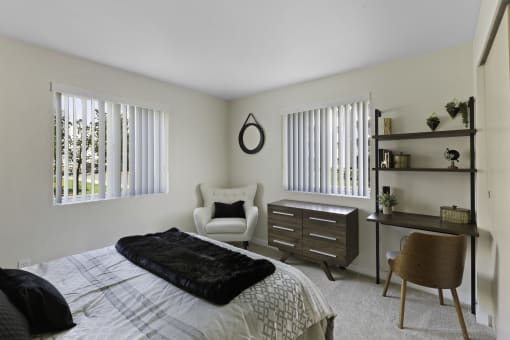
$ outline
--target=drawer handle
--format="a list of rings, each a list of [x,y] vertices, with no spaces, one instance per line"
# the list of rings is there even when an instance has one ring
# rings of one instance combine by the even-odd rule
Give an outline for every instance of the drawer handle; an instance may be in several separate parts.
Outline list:
[[[323,222],[332,223],[336,223],[336,221],[334,220],[319,218],[313,217],[309,217],[310,220],[320,221]]]
[[[295,247],[295,245],[291,243],[286,242],[274,239],[273,242],[276,243],[291,247]]]
[[[338,256],[325,252],[324,252],[317,250],[313,249],[309,249],[309,251],[315,253],[331,257],[335,258]]]
[[[294,216],[294,214],[293,213],[289,213],[278,211],[273,210],[273,212],[272,210],[273,214],[283,215],[288,216]]]
[[[318,238],[325,239],[333,241],[336,241],[337,239],[338,238],[327,236],[326,236],[314,233],[309,233],[309,237],[310,236]]]
[[[295,229],[279,226],[277,225],[273,225],[272,228],[282,230],[293,232],[295,232]]]

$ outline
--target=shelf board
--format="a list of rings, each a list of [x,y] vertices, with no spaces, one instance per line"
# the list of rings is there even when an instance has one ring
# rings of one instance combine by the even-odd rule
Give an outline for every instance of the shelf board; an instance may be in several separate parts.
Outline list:
[[[478,236],[478,232],[476,224],[463,224],[447,222],[442,222],[438,216],[425,215],[419,214],[400,212],[394,212],[390,215],[385,215],[380,212],[369,215],[366,219],[367,221],[376,222],[383,224],[413,229],[442,233],[458,235]]]
[[[462,129],[458,130],[453,130],[437,131],[423,132],[407,133],[384,135],[373,136],[371,137],[380,141],[391,140],[416,139],[433,138],[438,138],[457,137],[468,136],[476,134],[476,129]]]
[[[445,168],[376,168],[372,168],[372,170],[385,171],[396,171],[417,172],[440,172],[461,173],[467,173],[474,172],[478,171],[476,169],[464,168],[453,169]]]

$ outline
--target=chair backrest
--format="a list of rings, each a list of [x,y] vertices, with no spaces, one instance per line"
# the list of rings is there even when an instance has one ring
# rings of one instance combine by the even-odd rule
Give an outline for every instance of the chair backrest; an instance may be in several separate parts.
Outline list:
[[[400,253],[392,264],[392,269],[402,278],[408,281],[421,285],[433,288],[452,289],[461,285],[464,267],[466,250],[466,240],[464,236],[460,235],[436,235],[420,233],[412,233],[406,240]]]
[[[244,201],[244,208],[246,209],[252,207],[254,204],[254,200],[258,185],[254,184],[243,187],[237,188],[216,188],[212,187],[207,184],[201,184],[200,187],[201,192],[204,203],[204,207],[207,207],[211,209],[212,216],[214,216],[214,202],[229,203],[229,204],[240,200]]]

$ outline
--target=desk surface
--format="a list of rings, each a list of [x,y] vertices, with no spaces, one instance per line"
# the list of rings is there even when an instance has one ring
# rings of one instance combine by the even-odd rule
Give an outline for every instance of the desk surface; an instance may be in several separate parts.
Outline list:
[[[367,217],[367,221],[378,222],[382,224],[414,229],[450,234],[459,235],[478,236],[478,232],[476,224],[462,224],[446,222],[442,222],[438,216],[434,216],[417,214],[400,212],[394,212],[390,215],[385,215],[379,212],[380,213],[373,213]]]

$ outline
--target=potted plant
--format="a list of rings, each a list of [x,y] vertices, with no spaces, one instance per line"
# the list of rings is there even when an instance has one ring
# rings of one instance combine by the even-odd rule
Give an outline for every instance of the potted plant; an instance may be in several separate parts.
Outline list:
[[[458,114],[459,110],[459,101],[456,99],[451,100],[453,101],[448,102],[445,106],[447,112],[448,112],[452,119]]]
[[[426,122],[432,131],[436,131],[435,130],[438,126],[440,122],[440,120],[436,113],[434,112],[427,118]]]
[[[383,193],[379,195],[378,199],[379,203],[383,208],[383,214],[388,215],[392,214],[392,207],[398,204],[396,197],[394,195],[387,193]]]
[[[462,117],[462,121],[467,129],[468,125],[468,106],[467,102],[460,102],[458,106],[460,112]]]

